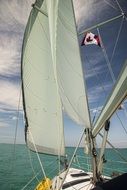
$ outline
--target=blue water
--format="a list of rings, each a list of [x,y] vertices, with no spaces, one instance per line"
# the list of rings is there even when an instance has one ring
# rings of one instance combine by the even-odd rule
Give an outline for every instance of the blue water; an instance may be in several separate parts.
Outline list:
[[[32,152],[29,154],[28,150],[25,145],[15,145],[15,146],[11,144],[0,144],[0,190],[19,190],[23,189],[27,190],[34,189],[34,188],[38,182],[36,178],[34,178],[35,174],[39,173],[38,174],[37,177],[40,181],[43,177],[38,160],[36,154]],[[112,173],[112,171],[119,172],[127,172],[127,165],[123,163],[121,163],[122,161],[117,154],[112,151],[114,150],[108,149],[106,151],[105,157],[107,160],[120,161],[112,165],[112,163],[111,162],[107,162],[104,167],[105,169],[105,173],[109,175],[109,177]],[[40,154],[40,158],[43,162],[44,168],[46,172],[46,175],[51,178],[56,174],[58,170],[57,165],[58,160],[55,156],[41,155]],[[78,156],[74,159],[76,160],[74,161],[80,161],[80,167],[85,169],[86,170],[88,169],[88,165],[84,164],[84,161],[87,162],[89,161],[83,157],[84,153],[82,148],[80,148],[77,153]],[[66,148],[66,150],[69,157],[74,152],[74,148]],[[127,149],[120,149],[120,151],[127,159]],[[77,167],[77,162],[76,162],[72,165]],[[29,184],[25,189],[25,185],[29,182]],[[32,163],[33,168],[32,170],[31,164]],[[30,183],[30,181],[33,177],[33,179]]]

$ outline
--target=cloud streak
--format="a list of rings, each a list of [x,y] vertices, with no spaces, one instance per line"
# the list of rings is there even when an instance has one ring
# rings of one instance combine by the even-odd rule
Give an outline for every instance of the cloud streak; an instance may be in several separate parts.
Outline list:
[[[0,21],[1,19],[0,26],[0,58],[1,56],[0,63],[0,87],[1,91],[0,96],[0,111],[4,113],[8,110],[16,110],[18,105],[20,88],[21,88],[20,79],[21,57],[21,51],[23,35],[25,26],[31,9],[31,5],[33,2],[33,0],[27,1],[23,1],[13,0],[9,1],[1,0],[0,9]]]
[[[78,31],[82,31],[84,29],[92,26],[95,20],[95,17],[98,21],[98,24],[101,17],[102,19],[102,14],[103,12],[107,12],[109,8],[110,7],[112,11],[113,7],[108,5],[111,3],[107,4],[107,2],[103,1],[99,1],[99,2],[95,0],[96,1],[89,1],[81,0],[83,1],[76,0],[74,1],[75,7],[74,5],[75,9],[76,20],[78,27]],[[80,12],[79,10],[80,8]]]
[[[7,0],[1,0],[0,5],[0,16],[1,20],[0,25],[1,30],[8,31],[10,32],[11,31],[19,32],[19,30],[23,31],[28,17],[31,9],[31,4],[35,1],[33,0],[28,0],[24,1],[14,0],[9,1]]]
[[[111,83],[106,83],[108,84],[103,85],[103,87],[99,85],[94,87],[91,87],[88,92],[88,99],[90,104],[98,102],[102,103],[101,102],[100,100],[103,99],[103,100],[106,99],[106,98],[109,93],[109,89],[111,89],[112,85]]]
[[[32,0],[28,1],[23,1],[13,0],[9,1],[1,0],[0,9],[0,20],[1,18],[0,27],[0,58],[1,56],[0,63],[0,76],[6,77],[19,76],[20,70],[21,51],[23,35],[25,27],[28,17],[31,7],[31,5],[33,1]]]
[[[0,5],[0,60],[0,92],[1,90],[0,97],[0,111],[1,115],[0,124],[1,138],[1,142],[13,142],[15,131],[15,126],[17,119],[17,113],[19,104],[19,100],[20,100],[20,104],[19,111],[20,111],[19,118],[20,119],[22,118],[23,114],[21,91],[20,73],[21,67],[21,52],[23,36],[25,28],[26,23],[31,9],[31,4],[35,1],[33,0],[28,0],[24,1],[14,0],[8,1],[10,0],[1,0]],[[22,135],[21,136],[18,132],[18,139],[22,142],[23,142],[22,138],[24,133],[23,128],[21,128],[21,126],[19,131]],[[19,121],[20,125],[24,126],[23,125],[23,122],[21,125],[21,121]]]
[[[12,83],[8,81],[1,81],[0,79],[0,87],[1,91],[0,96],[0,104],[1,110],[7,109],[10,110],[16,110],[18,106],[20,95],[21,90],[21,86],[19,84],[17,85]]]
[[[19,47],[20,49],[18,41],[19,39],[18,34],[17,36],[13,35],[9,35],[3,34],[1,35],[0,36],[0,42],[1,40],[0,49],[0,58],[1,56],[0,63],[0,75],[4,77],[10,77],[19,76],[20,70],[20,59],[21,55],[20,57]]]

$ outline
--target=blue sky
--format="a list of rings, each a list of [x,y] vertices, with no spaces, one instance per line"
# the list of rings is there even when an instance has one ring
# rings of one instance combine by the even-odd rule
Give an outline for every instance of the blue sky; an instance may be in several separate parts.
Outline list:
[[[21,84],[20,81],[21,52],[23,35],[26,23],[31,9],[31,5],[35,0],[0,0],[0,43],[0,87],[1,91],[0,96],[0,142],[9,143],[13,143],[14,141],[16,125],[18,126],[17,139],[17,143],[24,143],[24,127],[22,107],[22,97],[20,97]],[[88,92],[88,98],[92,117],[96,114],[98,115],[99,111],[104,103],[113,86],[113,83],[101,48],[95,45],[90,45],[81,47],[81,53],[83,64],[83,70],[85,74],[86,81]],[[99,29],[109,60],[111,60],[111,65],[115,78],[117,78],[122,66],[127,57],[127,22],[121,18],[113,22],[105,25]],[[85,0],[74,0],[74,6],[76,15],[77,29],[79,33],[91,26],[121,14],[120,8],[115,0],[93,0],[89,1]],[[127,138],[116,115],[115,114],[111,122],[111,128],[109,137],[114,144],[121,146],[125,146],[127,143]],[[65,115],[65,130],[67,145],[75,145],[82,131],[82,128],[74,123]],[[127,0],[120,0],[119,2],[124,12],[127,12]],[[119,109],[118,113],[123,119],[125,125],[127,121],[125,111],[120,111]],[[17,110],[19,106],[19,119],[17,124]],[[113,126],[118,130],[118,133],[114,133]],[[95,29],[90,32],[97,34],[97,30]],[[79,36],[79,42],[81,42],[83,35]],[[71,128],[75,136],[71,137],[72,133]],[[127,109],[126,102],[123,106]],[[118,42],[115,44],[117,40],[118,37]],[[118,141],[118,136],[119,138],[119,144]]]

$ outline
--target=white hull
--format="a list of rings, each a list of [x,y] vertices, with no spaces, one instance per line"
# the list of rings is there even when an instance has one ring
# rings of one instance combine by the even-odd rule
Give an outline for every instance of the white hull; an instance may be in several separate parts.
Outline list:
[[[80,169],[70,168],[65,180],[62,186],[62,190],[80,190],[78,189],[83,190],[89,190],[93,188],[95,186],[92,183],[92,173],[90,172],[84,172],[84,171]],[[52,181],[52,189],[54,190],[58,190],[60,188],[63,177],[64,178],[66,171],[63,171],[60,175],[55,177]]]

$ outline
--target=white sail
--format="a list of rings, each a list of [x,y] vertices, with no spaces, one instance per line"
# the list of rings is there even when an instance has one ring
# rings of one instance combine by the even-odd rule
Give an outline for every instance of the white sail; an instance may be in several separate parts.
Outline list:
[[[27,123],[26,131],[27,143],[30,149],[35,150],[36,146],[36,151],[51,154],[55,154],[64,155],[64,142],[63,131],[62,105],[63,107],[70,117],[78,123],[84,125],[88,128],[90,127],[89,111],[87,105],[87,99],[85,91],[79,47],[76,30],[73,8],[71,0],[67,1],[48,1],[40,2],[42,1],[37,1],[31,13],[25,34],[23,52],[23,67],[22,65],[23,73],[23,89],[25,112]],[[61,105],[61,99],[63,104]]]
[[[42,4],[41,0],[36,2],[28,23],[26,33],[27,41],[24,40],[23,57],[23,86],[25,111],[28,124],[27,130],[27,145],[33,150],[37,147],[37,151],[52,154],[64,155],[64,143],[62,111],[62,107],[73,120],[87,128],[90,128],[90,120],[84,81],[78,41],[74,16],[73,7],[71,0],[66,1],[58,0],[53,1],[47,0]]]
[[[75,23],[75,19],[72,2],[71,0],[66,1],[60,0],[53,1],[47,0],[48,6],[49,23],[50,29],[51,44],[52,50],[52,55],[54,62],[54,70],[56,70],[56,75],[59,88],[60,97],[61,97],[64,109],[67,114],[75,121],[79,124],[84,125],[88,128],[90,127],[90,123],[88,107],[86,94],[85,89],[84,78],[82,70],[81,58],[80,57],[79,47]]]
[[[35,7],[31,13],[27,27],[25,37],[28,37],[26,42],[24,37],[23,58],[23,63],[22,67],[23,73],[23,89],[25,109],[26,117],[28,125],[26,135],[28,147],[33,150],[37,149],[38,153],[39,152],[56,155],[64,155],[64,148],[63,127],[62,112],[62,108],[59,96],[57,92],[57,86],[54,74],[52,60],[50,44],[49,29],[48,17],[39,11]],[[40,8],[42,11],[46,12],[46,4],[42,5],[42,0],[40,3],[36,3],[36,6]]]

